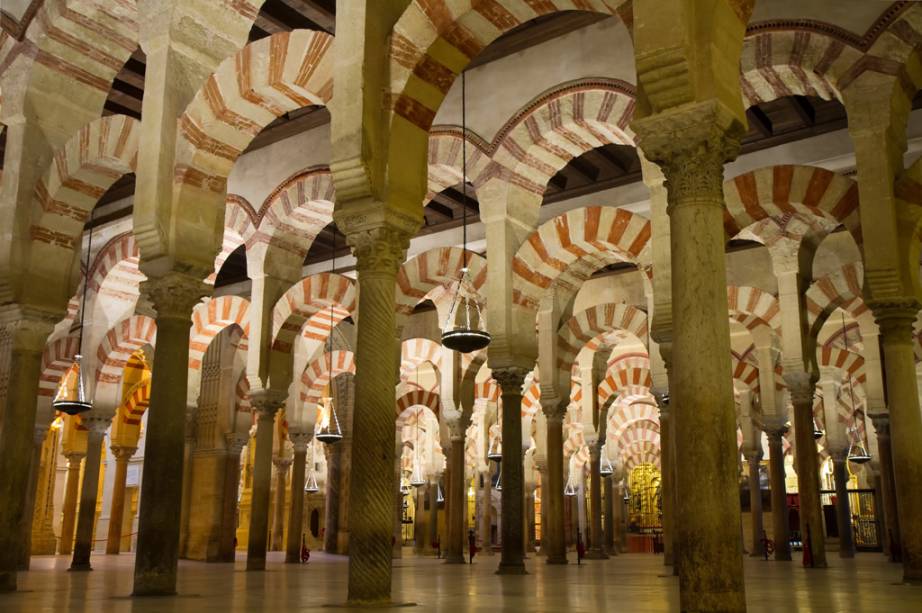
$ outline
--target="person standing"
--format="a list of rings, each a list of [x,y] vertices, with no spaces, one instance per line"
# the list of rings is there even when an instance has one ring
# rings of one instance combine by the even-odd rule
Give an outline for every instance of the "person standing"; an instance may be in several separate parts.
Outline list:
[[[473,529],[469,529],[468,537],[469,553],[469,564],[473,563],[474,556],[476,552],[476,537]]]

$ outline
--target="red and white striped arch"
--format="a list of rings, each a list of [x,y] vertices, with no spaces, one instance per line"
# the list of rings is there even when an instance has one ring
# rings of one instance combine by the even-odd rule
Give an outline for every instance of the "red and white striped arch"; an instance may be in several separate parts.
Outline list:
[[[513,302],[536,309],[543,293],[553,283],[571,288],[575,292],[590,273],[618,261],[638,263],[646,257],[651,231],[649,220],[626,210],[613,207],[592,206],[571,210],[546,222],[530,235],[513,258]]]
[[[306,338],[317,341],[325,340],[337,324],[354,313],[356,302],[356,294],[354,281],[348,277],[331,273],[318,273],[305,278],[290,288],[277,303],[273,310],[272,326],[274,339],[273,350],[289,354],[297,337],[303,334]]]
[[[541,408],[540,401],[541,394],[540,387],[540,383],[535,376],[523,395],[521,403],[521,413],[523,416],[536,415]]]
[[[239,412],[251,412],[252,408],[249,396],[250,386],[244,369],[239,376],[235,388],[236,410]]]
[[[820,366],[828,366],[837,368],[845,372],[849,378],[864,381],[864,358],[858,353],[833,346],[828,344],[818,348],[818,362]]]
[[[354,355],[351,351],[341,350],[335,350],[331,353],[326,352],[319,355],[308,364],[301,376],[301,384],[300,399],[303,405],[308,407],[319,403],[325,390],[333,378],[345,373],[355,374],[355,360]]]
[[[640,422],[648,422],[654,424],[659,428],[659,411],[654,402],[617,402],[609,412],[606,434],[607,439],[618,442],[625,431],[634,424]]]
[[[731,238],[762,219],[779,218],[796,213],[820,218],[846,226],[857,244],[861,245],[860,224],[858,213],[858,184],[852,179],[819,167],[787,165],[778,165],[750,171],[724,183],[726,207],[724,222],[726,234]]]
[[[629,124],[633,117],[635,102],[634,87],[626,82],[611,79],[594,82],[581,82],[559,89],[539,98],[517,115],[498,137],[493,160],[496,167],[490,169],[484,179],[496,173],[506,181],[540,198],[551,178],[571,161],[586,152],[610,144],[633,145],[634,139]]]
[[[475,384],[474,395],[475,399],[484,399],[495,402],[499,402],[501,398],[501,391],[498,385],[492,377],[491,377],[483,381]]]
[[[649,357],[645,354],[637,353],[624,353],[609,363],[605,378],[600,382],[598,391],[600,404],[605,404],[613,395],[618,395],[619,399],[631,396],[650,396],[649,390],[652,384],[652,380]]]
[[[438,393],[419,389],[415,389],[407,392],[396,400],[396,415],[399,417],[405,410],[415,406],[424,406],[430,409],[436,416],[440,416],[440,397]]]
[[[441,370],[442,346],[431,339],[423,338],[413,338],[402,341],[401,348],[400,381],[406,381],[425,361],[430,363],[435,367],[437,378]]]
[[[107,278],[114,273],[119,276],[116,285],[118,291],[129,292],[133,290],[134,298],[138,296],[137,289],[139,283],[146,277],[137,269],[140,255],[133,233],[129,231],[113,237],[97,254],[91,265],[89,288],[90,292],[99,292]]]
[[[48,397],[54,396],[62,376],[69,370],[73,363],[73,359],[79,349],[79,338],[75,335],[67,335],[56,339],[46,345],[42,355],[41,372],[39,380],[38,395]]]
[[[437,287],[456,287],[456,283],[460,278],[464,262],[464,250],[456,247],[438,247],[420,253],[404,262],[398,271],[396,282],[397,288],[396,295],[397,309],[400,314],[410,314],[418,303],[426,298]],[[486,279],[486,259],[481,255],[468,251],[467,256],[469,278],[476,291],[480,291]],[[473,297],[482,303],[483,295]]]
[[[195,306],[192,316],[192,327],[190,333],[190,345],[189,366],[190,370],[200,370],[204,356],[214,338],[227,327],[237,325],[242,331],[242,339],[238,349],[247,350],[246,341],[249,331],[249,301],[239,296],[222,296],[209,299]]]
[[[102,396],[113,403],[113,410],[116,405],[117,387],[122,377],[125,366],[133,353],[146,345],[154,346],[156,341],[156,323],[152,318],[144,315],[134,315],[120,321],[111,328],[99,344],[96,353],[96,396],[97,400]]]
[[[394,114],[426,133],[432,125],[437,111],[460,69],[498,37],[521,24],[542,15],[564,10],[580,10],[623,15],[625,22],[631,24],[628,3],[611,0],[543,0],[539,2],[516,0],[498,0],[475,3],[458,3],[451,0],[413,0],[395,24],[390,37],[390,90]]]
[[[145,412],[149,406],[150,401],[151,383],[151,378],[148,376],[139,381],[131,391],[119,409],[119,418],[128,425],[139,426]]]
[[[431,200],[434,195],[444,190],[461,184],[463,172],[462,147],[464,139],[460,130],[435,128],[429,132],[428,151],[428,189],[427,200]],[[475,186],[482,183],[481,177],[490,165],[492,148],[480,142],[478,138],[468,135],[467,140],[467,181]],[[470,196],[477,196],[473,192]]]
[[[179,120],[175,178],[177,182],[221,193],[236,159],[262,129],[284,113],[314,105],[326,105],[332,96],[333,82],[332,36],[321,31],[295,30],[290,32],[280,32],[248,44],[236,54],[224,60],[196,94]]]
[[[755,365],[743,359],[736,359],[734,355],[732,378],[739,381],[751,390],[757,390],[760,384],[759,377],[759,368]]]
[[[837,308],[841,308],[857,319],[869,310],[864,302],[862,289],[863,267],[860,263],[856,262],[847,265],[835,272],[814,281],[808,289],[805,295],[808,320],[811,328],[815,329],[817,324],[822,325],[831,313]]]
[[[747,286],[728,286],[727,291],[730,316],[750,330],[763,325],[770,327],[776,333],[780,331],[781,320],[780,305],[777,298],[770,293],[755,287]]]
[[[568,372],[572,369],[578,354],[585,347],[594,352],[601,346],[600,339],[606,333],[616,330],[627,332],[636,337],[641,344],[647,345],[647,314],[631,305],[620,303],[606,303],[594,306],[579,312],[562,325],[558,333],[559,352],[558,367],[562,372]]]
[[[214,271],[206,280],[207,283],[213,284],[217,274],[221,269],[229,256],[242,245],[246,245],[251,242],[256,231],[256,213],[252,206],[244,197],[234,194],[228,194],[226,198],[224,229],[221,248],[215,260]]]

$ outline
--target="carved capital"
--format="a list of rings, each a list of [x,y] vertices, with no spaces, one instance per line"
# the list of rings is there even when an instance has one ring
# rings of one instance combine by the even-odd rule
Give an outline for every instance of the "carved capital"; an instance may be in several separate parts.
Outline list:
[[[61,319],[60,314],[49,311],[17,305],[9,305],[0,310],[0,326],[7,329],[12,341],[12,351],[17,352],[23,352],[40,353],[44,351],[48,338],[53,330],[56,323]]]
[[[273,457],[273,463],[278,471],[286,471],[290,467],[293,462],[292,458],[281,456],[283,457]]]
[[[313,433],[309,432],[293,431],[289,430],[289,437],[293,446],[294,453],[306,453],[307,448],[313,437]]]
[[[89,432],[97,434],[104,434],[111,425],[112,423],[112,415],[94,414],[90,413],[81,415],[81,423]]]
[[[182,273],[174,271],[158,278],[150,278],[141,284],[142,295],[151,302],[157,313],[158,318],[171,318],[191,321],[192,310],[201,298],[211,293],[212,289],[199,278]]]
[[[792,403],[796,405],[801,404],[808,404],[812,405],[815,389],[816,377],[804,371],[790,372],[784,374],[784,379],[791,396]]]
[[[285,401],[287,398],[287,393],[282,391],[270,389],[251,390],[250,397],[251,405],[255,411],[259,414],[259,419],[274,419],[275,413],[284,406]]]
[[[136,453],[137,449],[136,447],[123,446],[117,445],[112,445],[110,449],[116,460],[127,461]]]
[[[352,248],[357,261],[357,270],[361,273],[378,273],[395,274],[405,257],[411,234],[400,229],[390,226],[384,226],[376,228],[354,232],[347,235],[347,241]]]
[[[542,398],[541,407],[548,423],[553,422],[558,423],[562,423],[567,411],[569,400],[561,400],[553,402],[544,402]]]
[[[789,429],[788,419],[786,415],[763,415],[758,420],[759,427],[765,432],[769,439],[774,438],[780,440]]]
[[[529,372],[525,369],[520,367],[506,367],[492,372],[493,377],[501,388],[503,396],[510,395],[522,395],[522,388],[525,378]]]
[[[234,455],[239,456],[243,448],[247,443],[249,439],[247,435],[234,432],[224,433],[227,452],[230,455]]]
[[[669,203],[667,212],[684,205],[707,205],[723,207],[723,164],[738,155],[741,138],[745,130],[732,113],[715,99],[668,110],[633,122],[632,126],[638,138],[638,145],[649,160],[660,166],[665,177]]]
[[[70,451],[63,454],[68,461],[69,467],[73,467],[78,466],[82,460],[86,456],[86,452]]]
[[[873,313],[880,330],[880,334],[884,343],[900,343],[911,344],[913,340],[913,327],[921,304],[917,299],[910,297],[908,298],[898,298],[883,300],[871,300],[867,302]]]
[[[890,433],[890,422],[889,413],[876,413],[872,414],[868,414],[868,416],[871,420],[875,429],[878,439],[883,439],[881,438],[889,439]]]

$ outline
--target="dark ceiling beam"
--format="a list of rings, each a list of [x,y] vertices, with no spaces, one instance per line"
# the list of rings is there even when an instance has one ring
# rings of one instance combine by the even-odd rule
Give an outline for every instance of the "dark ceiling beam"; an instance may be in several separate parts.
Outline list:
[[[316,23],[309,19],[297,9],[293,7],[288,3],[282,0],[266,0],[259,13],[282,25],[286,31],[297,29],[313,29],[317,30],[322,29]]]
[[[280,0],[286,5],[293,9],[318,26],[320,29],[332,34],[335,33],[335,12],[327,9],[321,3],[314,0]]]
[[[141,116],[140,111],[126,106],[114,100],[110,93],[110,98],[105,101],[103,109],[104,110],[103,115],[116,114],[126,115],[140,120]],[[131,98],[132,107],[137,106],[135,101]]]
[[[476,214],[480,213],[479,203],[474,196],[474,191],[472,187],[468,187],[466,199],[459,186],[446,188],[440,195],[443,195],[455,203],[459,211],[463,207]]]
[[[575,172],[591,182],[597,180],[600,173],[600,169],[590,163],[587,159],[581,156],[570,161],[566,168]]]
[[[618,155],[617,150],[609,146],[604,146],[595,149],[584,154],[587,158],[593,161],[599,166],[603,168],[607,166],[617,174],[625,174],[631,171],[627,163]]]
[[[784,99],[804,124],[808,126],[814,125],[816,120],[816,112],[809,99],[803,96],[790,96]]]
[[[771,119],[757,106],[753,106],[746,112],[752,128],[753,126],[762,137],[771,137],[773,134],[773,129]]]
[[[326,124],[330,122],[330,113],[326,107],[310,107],[314,110],[298,115],[292,119],[266,128],[255,137],[246,150],[248,152],[258,149]]]
[[[424,213],[430,213],[430,212],[444,220],[453,220],[454,218],[453,209],[440,203],[434,199],[428,203],[424,209]]]

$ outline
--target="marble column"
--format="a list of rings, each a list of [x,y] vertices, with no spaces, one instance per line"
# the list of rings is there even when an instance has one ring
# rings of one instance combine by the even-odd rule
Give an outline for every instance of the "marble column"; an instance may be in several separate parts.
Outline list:
[[[880,328],[884,359],[887,397],[890,413],[890,438],[903,567],[903,581],[909,583],[922,583],[922,443],[922,419],[915,373],[913,325],[920,307],[916,301],[905,301],[905,304],[870,304]]]
[[[600,471],[601,450],[599,443],[590,445],[590,516],[588,542],[587,559],[608,559],[608,555],[605,551],[602,528],[602,487]]]
[[[81,463],[86,454],[79,452],[71,452],[66,455],[68,462],[62,513],[61,539],[58,551],[59,555],[71,555],[76,523],[76,515],[80,483]]]
[[[414,532],[414,552],[418,555],[424,555],[426,550],[426,542],[428,538],[428,525],[429,517],[426,511],[425,505],[426,495],[426,486],[413,487],[412,491],[415,495]]]
[[[762,449],[746,450],[746,457],[748,465],[748,471],[752,536],[752,543],[750,553],[750,557],[761,557],[764,551],[762,539],[763,527],[762,499],[760,485],[760,464],[762,457]]]
[[[36,495],[41,469],[41,454],[45,438],[48,432],[48,426],[36,426],[33,432],[33,451],[29,466],[29,476],[26,499],[20,525],[21,534],[19,570],[25,571],[29,570],[32,550],[32,537]]]
[[[69,571],[87,571],[92,570],[90,562],[91,553],[93,549],[93,539],[95,530],[96,512],[102,451],[102,444],[106,431],[111,424],[111,416],[101,415],[84,415],[81,422],[88,429],[87,440],[87,454],[83,474],[75,540],[72,560]]]
[[[356,258],[358,290],[358,312],[356,348],[355,405],[362,408],[353,414],[352,470],[349,497],[349,525],[350,531],[348,603],[352,605],[383,605],[391,602],[392,538],[395,485],[393,481],[394,451],[394,383],[398,366],[394,358],[396,321],[395,292],[397,271],[404,260],[410,237],[419,222],[408,219],[389,219],[377,227],[364,229],[368,216],[359,215],[349,218],[344,211],[337,220],[342,222]]]
[[[783,436],[787,429],[782,420],[776,420],[777,423],[765,424],[764,429],[768,439],[769,449],[769,474],[771,494],[773,538],[775,550],[774,557],[776,561],[791,561],[785,472],[783,444]]]
[[[0,325],[7,323],[0,342],[0,351],[9,352],[7,392],[0,400],[0,412],[3,416],[0,431],[0,493],[0,556],[0,593],[16,590],[21,548],[21,522],[28,489],[29,463],[32,457],[36,407],[36,393],[41,373],[41,359],[46,341],[53,328],[57,315],[31,310],[27,313],[16,307],[7,307],[0,315]]]
[[[502,549],[500,563],[496,574],[525,574],[524,555],[524,471],[522,445],[522,429],[521,410],[522,388],[526,374],[526,369],[515,367],[493,370],[493,377],[502,389],[502,428],[503,438],[501,470],[502,484],[501,498],[502,502],[501,517]]]
[[[218,561],[223,562],[234,562],[236,558],[236,543],[238,495],[240,485],[241,467],[241,453],[249,438],[247,434],[240,434],[231,432],[225,434],[226,450],[222,507],[221,532],[219,544]]]
[[[181,518],[182,507],[188,375],[189,337],[192,309],[201,297],[211,291],[200,279],[170,272],[160,279],[150,279],[142,284],[142,290],[151,300],[156,309],[157,342],[155,347],[150,402],[144,448],[144,466],[141,487],[137,546],[135,560],[133,595],[175,595],[181,525],[176,519]]]
[[[339,549],[339,537],[340,501],[342,492],[341,483],[341,462],[343,450],[340,444],[325,446],[327,463],[326,495],[324,512],[325,514],[324,551],[328,553],[342,553]]]
[[[666,180],[670,228],[673,332],[670,386],[676,407],[674,425],[677,481],[675,541],[679,563],[680,607],[688,611],[745,611],[738,485],[735,405],[731,377],[729,322],[727,315],[723,179],[724,163],[736,156],[743,127],[725,106],[713,101],[687,105],[632,122],[644,155],[660,166]],[[709,487],[701,487],[700,471],[707,466]]]
[[[129,461],[136,451],[136,447],[126,447],[112,445],[111,450],[116,462],[113,484],[106,552],[108,554],[119,554],[120,550],[124,512],[125,493],[127,478],[127,472]]]
[[[492,543],[492,488],[491,481],[492,475],[488,464],[488,470],[480,475],[482,484],[481,491],[481,546],[483,555],[493,556]]]
[[[839,536],[839,558],[853,558],[855,554],[855,547],[851,521],[850,501],[848,495],[848,484],[847,449],[829,450],[832,457],[836,496],[836,511]]]
[[[613,499],[615,494],[611,475],[604,479],[604,547],[606,552],[611,556],[617,555],[618,551],[615,545],[615,535],[614,531],[615,527],[614,514],[615,505]]]
[[[897,510],[896,495],[893,473],[893,467],[892,452],[890,440],[890,422],[889,413],[878,413],[870,416],[873,422],[877,436],[878,449],[880,464],[880,478],[881,484],[880,493],[882,511],[886,530],[881,536],[885,543],[885,551],[889,552],[890,560],[894,562],[901,562],[900,547],[900,533],[899,518]]]
[[[269,523],[269,514],[271,487],[271,472],[276,412],[283,406],[284,396],[274,390],[260,390],[256,393],[251,393],[251,403],[257,414],[257,430],[255,438],[255,455],[253,473],[252,498],[248,542],[247,564],[245,568],[249,571],[265,571]]]
[[[464,564],[464,544],[467,537],[466,530],[467,499],[464,478],[464,439],[463,432],[459,435],[452,433],[450,455],[450,474],[448,499],[450,500],[449,509],[449,540],[446,555],[446,562],[452,564]]]
[[[660,432],[661,464],[662,470],[661,479],[663,519],[664,566],[675,565],[674,537],[675,527],[675,475],[673,421],[669,395],[664,398],[661,393],[657,399],[660,411]]]
[[[288,477],[288,470],[292,462],[290,458],[274,458],[273,463],[276,469],[276,478],[275,501],[273,507],[273,513],[272,534],[270,544],[270,551],[281,551],[283,548],[287,485]]]
[[[291,497],[289,512],[288,530],[285,563],[300,563],[300,554],[301,539],[303,532],[303,513],[305,493],[304,491],[306,467],[307,447],[311,439],[311,434],[306,432],[293,432],[288,433],[293,445],[294,453],[292,462]]]
[[[433,475],[428,487],[429,505],[428,539],[427,546],[427,552],[431,555],[436,555],[437,551],[435,545],[439,538],[438,507],[437,499],[438,495],[438,475]]]
[[[563,444],[563,411],[555,406],[545,410],[547,426],[547,482],[542,484],[542,506],[547,508],[547,523],[542,528],[542,549],[546,548],[548,564],[567,564],[564,515]]]
[[[800,525],[803,542],[807,543],[807,535],[809,530],[813,563],[813,567],[824,569],[827,565],[825,547],[825,532],[820,500],[819,470],[817,448],[813,433],[814,427],[813,403],[815,382],[807,373],[794,373],[785,376],[794,409],[795,459],[797,467],[798,489],[800,505]]]

